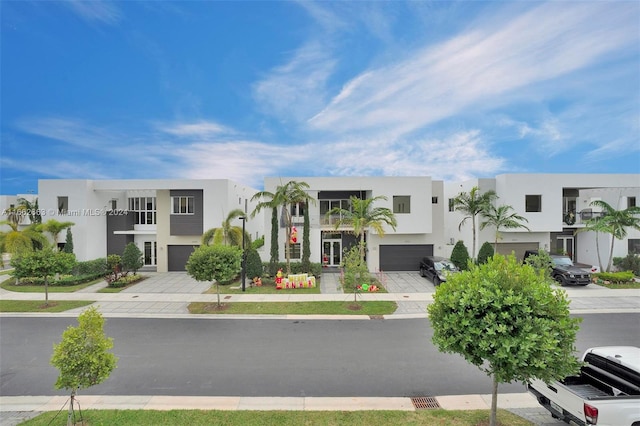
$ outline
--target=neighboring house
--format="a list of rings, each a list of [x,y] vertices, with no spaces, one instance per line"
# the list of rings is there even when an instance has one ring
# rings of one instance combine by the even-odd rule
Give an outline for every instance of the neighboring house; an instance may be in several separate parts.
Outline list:
[[[46,212],[43,221],[53,218],[57,220],[75,222],[72,228],[74,243],[74,252],[80,261],[104,257],[109,254],[121,254],[128,242],[134,242],[143,253],[145,269],[161,272],[184,270],[187,259],[196,246],[200,246],[202,233],[209,228],[219,227],[230,210],[237,209],[250,213],[256,204],[249,201],[257,190],[224,179],[202,180],[188,180],[169,179],[165,180],[39,180],[39,197],[40,209]],[[263,234],[261,221],[247,220],[246,229],[254,239]],[[242,226],[242,222],[238,220],[238,226]]]
[[[576,262],[597,265],[595,232],[574,233],[590,218],[598,215],[600,211],[589,204],[594,200],[602,200],[619,210],[636,204],[640,197],[640,174],[503,174],[492,178],[455,182],[444,182],[425,177],[265,177],[264,191],[274,192],[278,186],[292,180],[308,183],[308,192],[317,202],[309,205],[311,262],[321,262],[326,254],[328,266],[337,267],[341,263],[343,251],[356,243],[356,236],[346,226],[335,230],[335,218],[327,218],[325,213],[338,206],[346,208],[350,196],[367,197],[385,196],[387,200],[378,200],[373,207],[387,207],[394,212],[398,225],[395,231],[386,225],[383,238],[372,230],[368,230],[366,258],[370,271],[417,271],[420,258],[426,255],[449,257],[456,241],[462,240],[471,251],[472,228],[469,221],[459,230],[462,213],[453,210],[451,200],[461,192],[468,192],[476,185],[482,191],[493,190],[498,194],[496,205],[508,205],[528,220],[526,229],[502,230],[497,251],[504,254],[514,252],[521,258],[525,250],[545,249],[551,252],[569,254]],[[208,229],[219,227],[230,211],[238,208],[250,215],[259,201],[250,201],[256,190],[225,179],[197,180],[166,179],[162,180],[40,180],[38,194],[28,194],[38,198],[43,220],[73,221],[74,252],[80,261],[121,253],[128,242],[135,242],[144,254],[145,268],[161,272],[183,270],[189,255],[200,243],[201,234]],[[271,211],[264,209],[260,214],[246,222],[246,229],[254,239],[264,234],[265,244],[259,251],[263,262],[270,258]],[[299,240],[291,246],[291,261],[300,261],[302,254],[303,218],[304,206],[293,206],[292,213]],[[629,230],[628,238],[615,243],[613,256],[624,256],[630,252],[640,253],[640,231]],[[495,229],[489,226],[480,232],[478,219],[477,249],[486,241],[494,243]],[[284,262],[286,232],[282,215],[279,210],[279,257]],[[611,240],[608,234],[599,234],[601,257],[607,258]],[[0,196],[0,207],[5,208],[17,203],[16,196]],[[63,232],[58,242],[65,242]]]
[[[584,227],[587,220],[599,214],[599,210],[589,204],[596,199],[605,201],[617,209],[624,209],[640,200],[640,175],[634,174],[503,174],[491,179],[470,180],[463,183],[445,183],[445,191],[448,202],[462,191],[467,192],[475,185],[482,191],[493,190],[499,195],[495,205],[510,205],[514,211],[528,220],[526,224],[530,232],[525,229],[501,230],[502,239],[498,242],[498,252],[504,254],[514,251],[520,259],[526,250],[544,249],[554,253],[564,253],[570,255],[577,262],[594,265],[598,263],[595,245],[595,232],[582,232],[574,235],[576,230]],[[445,224],[446,234],[450,244],[461,238],[470,249],[471,243],[471,223],[466,223],[458,233],[458,226],[463,217],[461,213],[453,211],[449,203],[449,210]],[[630,229],[627,241],[615,241],[614,256],[624,256],[640,246],[640,232]],[[486,227],[478,236],[478,246],[487,241],[493,242],[496,228]],[[609,234],[600,234],[600,249],[602,258],[607,258],[611,240]]]
[[[317,201],[309,204],[311,262],[320,262],[325,254],[330,268],[339,266],[342,259],[343,250],[347,249],[358,242],[352,228],[343,227],[335,229],[335,218],[327,218],[326,213],[335,207],[348,208],[348,201],[351,196],[366,198],[385,196],[387,200],[378,200],[372,207],[386,207],[393,211],[398,224],[395,231],[386,225],[384,237],[378,236],[372,229],[367,232],[367,245],[366,260],[371,271],[417,270],[420,258],[438,251],[443,238],[442,219],[443,181],[434,181],[429,177],[281,177],[265,179],[265,191],[275,192],[277,187],[291,180],[308,183],[310,187],[307,193]],[[292,212],[293,220],[298,232],[298,242],[291,245],[291,258],[294,262],[301,258],[303,227],[303,206],[295,206]],[[279,255],[282,262],[285,258],[286,231],[284,222],[281,218],[279,236]],[[270,248],[270,230],[271,212],[264,211],[263,215],[265,234],[265,249]],[[268,260],[268,254],[262,258]]]

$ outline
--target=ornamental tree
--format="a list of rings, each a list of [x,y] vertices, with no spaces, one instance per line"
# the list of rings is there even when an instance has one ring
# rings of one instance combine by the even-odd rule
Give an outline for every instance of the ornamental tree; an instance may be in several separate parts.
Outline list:
[[[574,357],[576,336],[580,319],[569,317],[569,302],[564,291],[551,288],[542,274],[537,273],[531,266],[520,264],[513,255],[506,257],[494,255],[486,264],[472,265],[470,270],[449,276],[446,282],[435,289],[434,302],[427,308],[434,332],[432,341],[442,352],[459,354],[493,378],[493,385],[490,426],[496,426],[498,383],[525,382],[537,377],[547,382],[574,374],[579,370],[579,361]]]
[[[63,252],[68,253],[73,253],[73,248],[74,250],[73,243],[73,239],[72,235],[71,228],[66,228],[66,233],[65,244],[63,248]]]
[[[133,242],[131,242],[126,245],[121,258],[121,262],[124,269],[128,271],[133,271],[134,274],[144,265],[143,254],[136,244]]]
[[[466,270],[468,267],[468,263],[470,259],[468,251],[463,241],[459,239],[454,246],[452,252],[450,259],[457,268],[461,270]]]
[[[242,252],[241,248],[233,246],[214,245],[212,246],[200,246],[191,254],[187,262],[186,267],[187,272],[190,276],[199,281],[215,281],[217,296],[217,307],[221,306],[219,287],[219,283],[223,283],[228,282],[237,277],[241,270]]]
[[[104,331],[104,319],[94,306],[81,313],[78,318],[78,327],[69,326],[62,334],[62,341],[54,347],[51,364],[60,370],[60,374],[54,385],[56,389],[62,389],[71,390],[71,399],[67,424],[72,424],[74,398],[78,389],[86,388],[104,382],[116,367],[117,357],[112,353],[108,352],[113,346],[113,339],[105,336]]]
[[[77,262],[74,254],[61,252],[54,248],[48,248],[42,250],[26,253],[11,259],[11,264],[14,268],[13,276],[17,278],[34,277],[43,278],[45,286],[45,306],[48,306],[48,284],[49,278],[57,274],[65,274],[71,272]]]

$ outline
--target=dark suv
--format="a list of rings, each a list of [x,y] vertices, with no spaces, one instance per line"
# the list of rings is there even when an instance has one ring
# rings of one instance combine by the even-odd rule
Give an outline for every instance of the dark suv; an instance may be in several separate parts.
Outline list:
[[[432,281],[435,286],[438,286],[441,282],[445,282],[448,275],[450,274],[459,272],[458,268],[449,260],[441,257],[431,256],[427,256],[422,259],[420,263],[420,274],[422,277],[426,277]]]
[[[562,255],[550,255],[552,262],[552,268],[551,277],[563,286],[570,285],[578,285],[585,286],[591,283],[592,280],[590,272],[574,264],[570,257]],[[525,251],[524,259],[532,255],[538,255],[538,252],[534,251]]]

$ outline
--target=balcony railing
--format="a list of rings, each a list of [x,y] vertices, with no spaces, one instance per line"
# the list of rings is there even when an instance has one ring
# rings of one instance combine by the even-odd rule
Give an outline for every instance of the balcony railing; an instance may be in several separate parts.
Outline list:
[[[310,228],[323,228],[325,229],[330,228],[334,228],[336,224],[340,219],[340,215],[332,215],[328,217],[325,215],[309,215]],[[292,216],[293,225],[298,226],[302,226],[304,222],[304,216]],[[351,228],[349,227],[340,227],[343,228]]]
[[[563,223],[570,226],[578,225],[582,225],[586,224],[589,220],[604,217],[605,213],[596,211],[595,213],[592,209],[587,208],[582,210],[579,212],[563,212]]]

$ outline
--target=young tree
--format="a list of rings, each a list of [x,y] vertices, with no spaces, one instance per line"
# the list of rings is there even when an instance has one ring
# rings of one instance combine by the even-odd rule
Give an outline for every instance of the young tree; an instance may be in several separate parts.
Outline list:
[[[476,255],[476,227],[477,217],[488,208],[497,197],[495,191],[490,190],[480,194],[480,187],[474,186],[469,193],[461,192],[453,201],[454,209],[461,212],[466,215],[459,224],[459,231],[469,218],[471,219],[472,225],[472,241],[473,241],[471,257],[475,259]]]
[[[126,245],[121,258],[121,262],[124,269],[128,271],[133,271],[134,275],[144,264],[143,253],[134,242],[131,242]]]
[[[70,228],[67,228],[66,233],[65,244],[63,250],[63,252],[68,253],[73,253],[73,239],[72,235],[71,230]]]
[[[305,205],[304,211],[303,218],[304,216],[303,227],[302,252],[301,267],[303,272],[311,272],[310,253],[311,255],[310,244],[310,226],[309,209]]]
[[[48,306],[48,286],[49,278],[57,274],[63,274],[68,273],[72,270],[76,263],[75,254],[60,252],[51,248],[45,249],[26,253],[11,259],[11,265],[15,268],[13,273],[16,278],[34,277],[43,278],[45,286],[45,306]]]
[[[487,226],[492,226],[496,228],[494,245],[493,249],[496,254],[497,252],[497,241],[501,238],[500,229],[511,229],[524,228],[530,231],[531,230],[521,222],[528,222],[528,220],[514,212],[510,212],[513,208],[507,205],[496,207],[492,204],[489,204],[486,209],[481,211],[480,213],[485,220],[480,223],[480,230],[483,230]]]
[[[489,242],[485,242],[481,247],[478,253],[477,262],[478,264],[485,263],[495,254],[493,248]]]
[[[309,187],[307,182],[290,181],[285,184],[277,187],[274,193],[267,191],[261,191],[255,194],[251,200],[263,200],[258,203],[251,214],[252,218],[264,208],[278,209],[281,208],[286,230],[285,252],[287,270],[287,274],[291,274],[290,259],[290,253],[291,235],[293,224],[291,213],[291,207],[300,203],[315,203],[315,199],[309,195],[306,191]],[[274,223],[272,219],[272,235],[274,231]],[[277,217],[275,224],[277,232]]]
[[[471,269],[448,277],[447,282],[436,288],[434,301],[428,308],[429,318],[434,331],[433,342],[442,352],[459,354],[493,378],[491,414],[491,425],[496,425],[498,383],[525,382],[533,378],[549,381],[577,373],[580,364],[574,356],[576,335],[580,319],[570,317],[568,300],[564,291],[552,289],[542,275],[529,266],[520,264],[513,255],[506,257],[496,255],[485,264],[472,265]]]
[[[390,209],[383,207],[373,207],[374,203],[379,200],[387,200],[386,196],[378,196],[366,199],[361,199],[352,195],[350,198],[350,208],[346,209],[335,207],[326,213],[327,218],[333,215],[338,215],[335,225],[335,229],[345,226],[351,227],[352,231],[359,239],[360,260],[364,263],[365,255],[365,235],[370,228],[374,230],[379,236],[384,236],[384,224],[388,225],[395,231],[397,224],[395,216]]]
[[[187,262],[186,267],[187,273],[192,277],[198,281],[215,281],[217,293],[217,305],[221,307],[219,288],[219,283],[224,283],[229,281],[236,277],[241,272],[242,251],[239,247],[216,245],[211,246],[200,246],[191,254]]]
[[[245,217],[246,215],[241,209],[235,209],[229,213],[219,228],[213,228],[206,231],[202,237],[202,244],[207,245],[218,244],[242,247],[243,237],[242,227],[232,225],[233,221],[238,218]],[[244,237],[246,245],[250,244],[250,235],[245,231]]]
[[[74,225],[74,222],[67,221],[65,222],[60,222],[54,219],[50,219],[44,223],[41,224],[37,227],[42,231],[47,232],[51,234],[53,241],[53,247],[57,249],[58,245],[58,237],[60,233],[63,230],[70,227]]]
[[[460,270],[464,270],[468,269],[468,263],[470,259],[468,251],[463,241],[459,240],[454,246],[451,256],[451,260],[454,265]]]
[[[109,351],[113,346],[113,339],[105,336],[104,331],[105,320],[95,307],[90,307],[78,316],[78,327],[69,326],[63,333],[61,342],[54,346],[51,362],[60,372],[55,384],[55,389],[62,389],[71,390],[71,399],[68,414],[67,425],[73,424],[73,406],[77,390],[87,388],[105,381],[116,367],[117,357]]]

